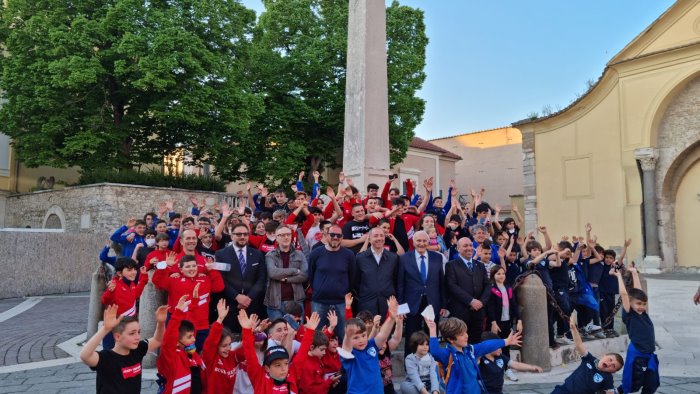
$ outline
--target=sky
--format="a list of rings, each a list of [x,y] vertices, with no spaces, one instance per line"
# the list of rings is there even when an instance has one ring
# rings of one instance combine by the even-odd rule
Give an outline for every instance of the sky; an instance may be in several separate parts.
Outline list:
[[[430,139],[506,126],[548,106],[554,109],[564,108],[586,89],[587,80],[598,80],[607,62],[674,3],[670,0],[531,0],[527,1],[517,0],[399,0],[403,4],[422,9],[425,13],[426,33],[430,41],[427,48],[426,81],[418,95],[427,101],[423,122],[415,130],[418,137]],[[260,0],[242,0],[244,4],[259,13],[265,10]]]

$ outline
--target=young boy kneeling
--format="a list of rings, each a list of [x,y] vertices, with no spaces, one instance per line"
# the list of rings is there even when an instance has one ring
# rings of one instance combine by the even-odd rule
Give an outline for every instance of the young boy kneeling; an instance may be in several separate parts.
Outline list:
[[[577,352],[582,356],[581,363],[573,373],[567,378],[563,384],[555,387],[552,394],[577,394],[594,393],[603,391],[607,394],[614,394],[613,373],[621,369],[624,363],[622,357],[616,353],[608,353],[598,360],[586,350],[578,330],[575,317],[573,315],[570,319],[570,327]]]
[[[483,342],[473,345],[468,344],[467,324],[458,318],[448,318],[440,321],[440,331],[448,343],[447,348],[442,348],[437,337],[437,328],[434,321],[425,319],[427,325],[429,329],[430,341],[430,352],[437,362],[441,364],[441,375],[444,381],[446,394],[476,393],[487,392],[484,383],[480,376],[477,359],[505,346],[520,345],[521,333],[512,333],[505,339],[496,339]]]
[[[96,386],[96,393],[112,393],[137,394],[141,392],[142,369],[141,363],[147,352],[153,352],[161,346],[167,313],[167,307],[163,306],[156,311],[156,329],[152,338],[148,340],[142,340],[140,334],[140,326],[136,316],[117,316],[118,305],[109,305],[104,312],[104,325],[84,346],[80,354],[81,360],[93,370],[97,371]],[[112,349],[107,349],[97,352],[96,348],[108,333],[113,334],[115,343]]]

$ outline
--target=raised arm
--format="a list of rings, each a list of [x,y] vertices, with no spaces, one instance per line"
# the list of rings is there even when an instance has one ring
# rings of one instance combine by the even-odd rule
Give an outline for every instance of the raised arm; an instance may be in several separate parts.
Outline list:
[[[574,340],[576,350],[581,356],[585,356],[588,352],[584,345],[580,335],[578,329],[576,322],[575,316],[571,315],[570,322],[569,321],[571,333]]]
[[[165,323],[167,318],[168,306],[164,305],[158,308],[155,313],[157,325],[153,335],[154,336],[149,339],[148,344],[148,351],[153,352],[159,348],[162,342],[165,329]]]
[[[122,316],[117,317],[117,305],[109,305],[104,311],[103,318],[104,324],[85,344],[80,354],[80,358],[83,363],[90,367],[96,367],[99,361],[99,355],[96,351],[97,346],[101,343],[103,339],[121,320]]]
[[[620,264],[624,264],[624,259],[627,253],[628,248],[631,244],[632,241],[631,238],[629,239],[627,239],[624,243],[623,249],[618,259],[618,260]]]
[[[626,312],[629,312],[630,308],[630,303],[628,294],[621,272],[613,267],[610,271],[610,275],[616,276],[618,284],[620,298],[622,302],[623,307]]]
[[[398,310],[398,303],[395,297],[391,296],[387,302],[388,304],[389,316],[384,323],[375,338],[375,342],[377,347],[381,348],[386,342],[391,332],[396,321],[397,314]]]
[[[545,240],[545,244],[544,248],[547,249],[551,249],[552,247],[552,242],[547,230],[545,226],[540,226],[536,229],[543,234]]]

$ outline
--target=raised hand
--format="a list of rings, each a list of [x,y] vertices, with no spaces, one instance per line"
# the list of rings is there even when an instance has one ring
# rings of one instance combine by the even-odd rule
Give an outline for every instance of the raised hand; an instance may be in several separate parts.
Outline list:
[[[199,206],[199,202],[196,196],[191,196],[190,195],[189,200],[195,208]]]
[[[329,198],[334,199],[335,199],[336,195],[332,187],[328,186],[326,190],[326,194]]]
[[[432,320],[430,320],[424,317],[425,323],[429,330],[429,335],[432,337],[436,337],[437,335],[437,330],[436,323]]]
[[[116,282],[117,281],[114,280],[110,281],[107,287],[107,290],[111,292],[113,292],[115,290],[116,286]]]
[[[397,300],[394,296],[390,296],[388,300],[387,299],[388,309],[389,313],[392,318],[396,319],[396,318],[398,314],[398,307],[399,305]]]
[[[168,267],[170,267],[176,264],[176,253],[174,252],[169,252],[166,256],[166,263]]]
[[[255,327],[251,320],[244,309],[240,309],[239,312],[238,316],[238,320],[240,325],[243,329],[251,329],[251,330]]]
[[[318,179],[320,178],[320,174],[319,171],[313,171],[313,174],[312,174],[316,183],[318,183]]]
[[[185,312],[185,307],[186,309],[188,303],[187,299],[189,298],[189,295],[185,294],[178,300],[178,304],[176,305],[176,309],[180,310],[184,312]]]
[[[345,304],[346,308],[348,308],[352,306],[353,298],[352,294],[350,293],[346,293],[345,298]]]
[[[521,344],[521,338],[522,334],[519,332],[513,332],[511,331],[510,335],[506,338],[505,342],[507,346],[520,346]]]
[[[135,227],[136,219],[132,217],[130,218],[129,218],[126,224],[126,227],[131,228]]]
[[[246,185],[246,191],[250,191],[252,188],[252,182],[248,182]]]
[[[338,317],[335,311],[336,310],[330,309],[327,315],[327,319],[329,322],[329,330],[333,329],[337,326],[338,322]]]
[[[145,265],[141,267],[140,270],[139,269],[141,275],[148,275],[148,272],[145,266]]]
[[[317,312],[313,312],[307,321],[305,327],[309,330],[314,331],[318,326],[320,322],[320,317],[318,313]]]
[[[167,319],[167,313],[169,309],[169,306],[165,305],[159,307],[158,308],[155,313],[156,321],[158,323],[165,323]]]
[[[199,288],[201,283],[197,283],[194,288],[193,291],[192,296],[193,300],[198,300],[199,298]]]
[[[225,319],[229,312],[229,308],[227,304],[226,303],[225,299],[221,298],[217,304],[217,309],[218,317],[217,321],[221,322]]]
[[[103,317],[103,327],[110,332],[118,325],[121,320],[122,320],[123,316],[117,316],[118,305],[114,304],[109,306],[104,310]]]
[[[590,223],[587,223],[585,226],[585,231],[586,233],[590,233],[592,231],[592,227]]]
[[[345,176],[344,172],[341,171],[339,174],[339,183],[342,184],[345,180]]]
[[[630,239],[627,239],[624,244],[624,247],[627,248],[631,245],[632,241],[631,237]]]

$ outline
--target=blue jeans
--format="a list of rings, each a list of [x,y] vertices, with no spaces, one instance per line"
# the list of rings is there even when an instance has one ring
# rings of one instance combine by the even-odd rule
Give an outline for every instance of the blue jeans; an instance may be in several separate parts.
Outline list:
[[[293,301],[281,301],[279,308],[275,308],[267,307],[267,312],[268,318],[270,322],[280,318],[283,318],[286,313],[284,311],[287,304],[294,303],[301,305],[302,314],[301,318],[303,323],[304,319],[304,301],[299,302]]]
[[[114,348],[115,344],[115,340],[112,332],[110,332],[103,338],[102,343],[102,345],[104,350],[110,350]]]
[[[323,304],[312,301],[311,306],[313,312],[318,312],[320,319],[319,327],[327,326],[329,323],[327,319],[327,315],[330,310],[334,309],[336,314],[338,318],[338,324],[335,329],[335,332],[339,342],[341,345],[344,337],[345,321],[345,303],[333,304]]]
[[[567,315],[571,313],[571,307],[569,298],[568,289],[564,288],[554,288],[554,296],[556,301],[562,309]],[[569,326],[569,322],[562,319],[558,313],[555,313],[555,319],[557,323],[557,335],[563,335],[568,334],[570,330]]]

